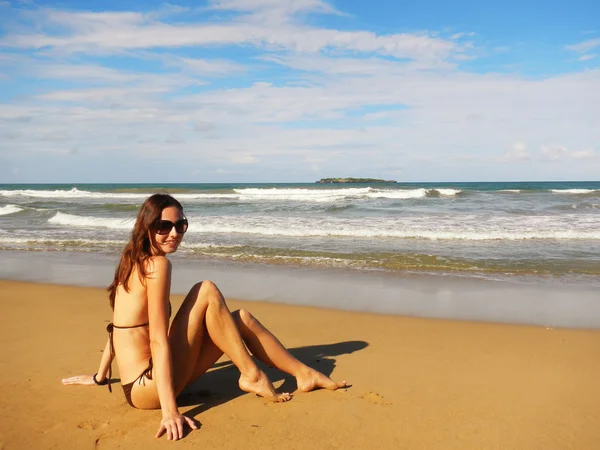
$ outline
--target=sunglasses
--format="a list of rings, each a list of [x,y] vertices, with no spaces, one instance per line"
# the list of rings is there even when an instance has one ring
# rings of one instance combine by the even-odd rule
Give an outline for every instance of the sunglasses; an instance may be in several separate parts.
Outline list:
[[[174,223],[168,220],[157,220],[154,225],[154,229],[157,234],[161,235],[165,235],[169,234],[174,226],[178,234],[183,234],[187,231],[188,227],[188,222],[186,218],[181,219]]]

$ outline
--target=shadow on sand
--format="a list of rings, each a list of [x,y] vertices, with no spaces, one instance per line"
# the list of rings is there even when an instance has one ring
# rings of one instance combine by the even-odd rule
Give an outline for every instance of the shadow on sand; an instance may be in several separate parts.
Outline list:
[[[230,361],[214,364],[212,369],[186,388],[177,399],[179,406],[196,406],[185,413],[186,416],[193,418],[204,411],[246,394],[238,386],[239,371]],[[336,362],[332,357],[349,354],[367,347],[369,343],[362,341],[348,341],[331,344],[317,345],[288,349],[298,360],[329,377],[335,368]],[[297,388],[295,378],[276,369],[258,362],[260,367],[276,386],[282,379],[284,383],[277,387],[279,392],[294,392]]]

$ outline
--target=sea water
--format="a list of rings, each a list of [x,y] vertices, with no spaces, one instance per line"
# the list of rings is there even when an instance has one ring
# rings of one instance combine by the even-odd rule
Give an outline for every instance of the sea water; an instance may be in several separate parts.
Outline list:
[[[533,183],[477,183],[299,184],[139,184],[0,185],[0,257],[4,256],[5,264],[0,265],[0,277],[22,279],[32,261],[47,261],[46,256],[54,255],[53,261],[105,261],[111,272],[130,233],[138,210],[145,198],[156,192],[169,192],[182,202],[190,225],[176,258],[177,266],[202,268],[221,267],[236,268],[241,276],[256,271],[273,274],[294,274],[291,280],[312,273],[322,280],[349,279],[381,280],[388,287],[408,278],[427,276],[525,284],[542,279],[559,286],[600,286],[600,182],[537,182]],[[77,271],[71,271],[72,284],[78,284]],[[111,275],[104,276],[101,285],[109,284]],[[17,261],[30,261],[20,270]]]

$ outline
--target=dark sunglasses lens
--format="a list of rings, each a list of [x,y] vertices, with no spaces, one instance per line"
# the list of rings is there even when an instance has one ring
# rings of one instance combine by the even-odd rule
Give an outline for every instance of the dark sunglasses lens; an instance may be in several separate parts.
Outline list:
[[[169,234],[174,225],[171,221],[161,220],[160,220],[156,222],[156,232],[161,235],[164,235]]]
[[[178,234],[184,234],[187,230],[188,226],[188,222],[186,219],[178,220],[175,224],[173,222],[166,220],[160,220],[156,222],[156,230],[157,234],[161,235],[165,235],[170,233],[174,226]]]
[[[182,234],[183,234],[187,231],[188,227],[188,221],[185,219],[181,219],[183,220],[179,220],[175,225],[175,226],[177,233]]]

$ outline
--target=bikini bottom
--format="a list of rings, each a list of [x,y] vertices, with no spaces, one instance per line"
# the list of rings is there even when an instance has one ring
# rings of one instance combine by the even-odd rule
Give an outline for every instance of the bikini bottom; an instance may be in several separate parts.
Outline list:
[[[123,390],[127,401],[132,407],[136,407],[132,404],[131,393],[134,383],[138,382],[142,383],[145,376],[148,380],[152,380],[152,369],[153,367],[152,358],[150,358],[148,368],[143,371],[139,377],[132,382],[122,385]]]

